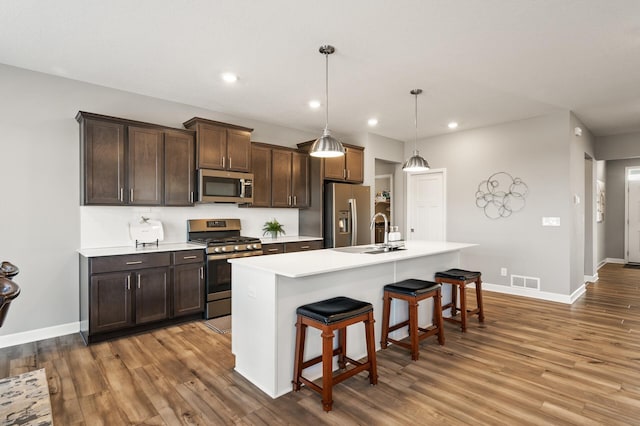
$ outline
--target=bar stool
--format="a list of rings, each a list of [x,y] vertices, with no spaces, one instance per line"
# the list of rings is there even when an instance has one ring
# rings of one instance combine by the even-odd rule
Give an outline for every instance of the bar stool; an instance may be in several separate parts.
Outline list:
[[[302,383],[322,395],[322,402],[324,411],[331,411],[333,402],[332,395],[332,386],[364,370],[369,370],[369,380],[372,385],[377,384],[377,370],[374,339],[374,327],[373,306],[369,303],[352,299],[347,297],[337,297],[330,299],[301,306],[297,308],[297,329],[293,381],[293,391],[299,391]],[[346,327],[359,322],[364,322],[366,338],[367,356],[367,362],[360,362],[347,357],[346,341],[347,343]],[[307,326],[319,329],[322,333],[322,355],[304,362],[304,349]],[[310,380],[302,376],[302,371],[307,368],[322,361],[322,386],[318,386]],[[333,356],[338,356],[338,366],[342,369],[346,369],[347,363],[354,364],[354,368],[333,376]],[[338,329],[338,347],[334,349],[334,333]]]
[[[396,283],[384,286],[383,307],[383,317],[381,347],[385,350],[389,342],[410,349],[412,360],[419,360],[419,342],[426,338],[437,334],[439,344],[444,345],[445,339],[442,324],[441,291],[441,284],[429,281],[414,279],[409,279]],[[418,326],[418,302],[432,297],[434,301],[433,324],[432,328],[422,328]],[[409,319],[389,327],[391,300],[395,298],[408,302]],[[388,333],[408,325],[410,339],[410,343],[389,338]]]
[[[480,272],[469,271],[460,269],[450,269],[443,272],[437,272],[435,275],[435,282],[440,283],[452,284],[452,302],[441,307],[443,311],[449,308],[451,309],[451,318],[444,317],[444,320],[461,324],[462,333],[466,331],[468,315],[478,315],[479,322],[484,322],[484,318],[481,283],[482,283]],[[470,310],[466,308],[466,302],[465,287],[471,283],[475,283],[476,300],[477,304],[476,309]],[[457,307],[457,296],[458,288],[460,295],[460,308]],[[462,316],[460,320],[454,319],[459,309]]]

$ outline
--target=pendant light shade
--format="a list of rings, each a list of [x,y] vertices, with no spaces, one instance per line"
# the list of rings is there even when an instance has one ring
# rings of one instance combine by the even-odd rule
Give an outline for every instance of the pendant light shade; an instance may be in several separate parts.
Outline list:
[[[417,96],[422,93],[422,89],[415,89],[410,91],[411,94],[415,96],[415,130],[414,149],[413,154],[403,165],[403,171],[408,172],[416,172],[425,171],[429,169],[430,167],[428,163],[419,153],[417,149],[417,124],[418,120],[417,103]]]
[[[316,157],[328,158],[331,157],[338,157],[344,155],[345,150],[341,142],[336,138],[331,135],[331,132],[328,127],[329,104],[328,89],[328,56],[335,52],[335,47],[328,45],[324,45],[319,48],[319,52],[325,56],[326,60],[326,83],[325,87],[326,101],[326,118],[325,127],[323,133],[311,146],[310,155]]]

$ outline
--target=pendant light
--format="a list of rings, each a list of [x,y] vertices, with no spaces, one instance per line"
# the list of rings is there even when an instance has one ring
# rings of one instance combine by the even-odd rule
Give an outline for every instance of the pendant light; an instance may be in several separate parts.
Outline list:
[[[321,157],[326,158],[344,156],[345,150],[341,142],[336,138],[331,135],[331,132],[328,127],[329,106],[328,89],[328,56],[336,51],[332,45],[324,45],[319,48],[319,52],[325,56],[326,60],[326,121],[324,130],[322,136],[317,139],[311,146],[310,155],[314,157]]]
[[[403,165],[403,171],[408,172],[414,172],[425,171],[429,169],[430,167],[427,161],[423,157],[419,155],[419,151],[417,149],[417,129],[418,127],[417,96],[422,93],[422,89],[414,89],[409,92],[415,96],[415,130],[414,149],[413,154]]]

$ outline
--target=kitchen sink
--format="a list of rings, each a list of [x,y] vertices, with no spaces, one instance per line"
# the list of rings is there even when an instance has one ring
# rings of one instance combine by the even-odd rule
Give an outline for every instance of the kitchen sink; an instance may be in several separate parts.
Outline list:
[[[376,254],[387,253],[393,251],[402,250],[406,249],[402,246],[389,247],[375,246],[352,246],[348,247],[333,248],[332,250],[344,253],[367,254]]]

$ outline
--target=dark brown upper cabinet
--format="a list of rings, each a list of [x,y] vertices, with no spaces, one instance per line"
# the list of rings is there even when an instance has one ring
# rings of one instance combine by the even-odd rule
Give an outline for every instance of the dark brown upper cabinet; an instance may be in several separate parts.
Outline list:
[[[129,205],[161,205],[163,194],[163,163],[164,157],[163,142],[163,131],[156,129],[128,126],[128,169]]]
[[[327,180],[340,182],[359,183],[363,183],[364,179],[364,147],[342,144],[345,148],[345,155],[339,157],[318,159],[320,166],[322,176],[322,180]],[[314,141],[310,141],[298,144],[299,148],[308,152],[313,142]]]
[[[81,205],[109,205],[186,206],[193,205],[195,186],[195,137],[193,131],[169,128],[153,124],[84,112],[79,112],[76,118],[80,124],[81,174]]]
[[[309,206],[309,158],[307,153],[279,146],[259,143],[252,143],[252,160],[254,179],[254,207],[305,208]]]
[[[202,118],[194,117],[183,124],[185,128],[196,131],[196,160],[197,168],[247,172],[251,171],[251,135],[252,129]]]
[[[253,185],[253,207],[271,207],[272,186],[271,179],[271,169],[272,161],[271,159],[272,151],[270,147],[252,142],[252,172],[254,176]]]
[[[164,156],[165,160],[164,187],[164,206],[188,206],[193,205],[195,194],[195,140],[193,135],[182,132],[164,131]]]

